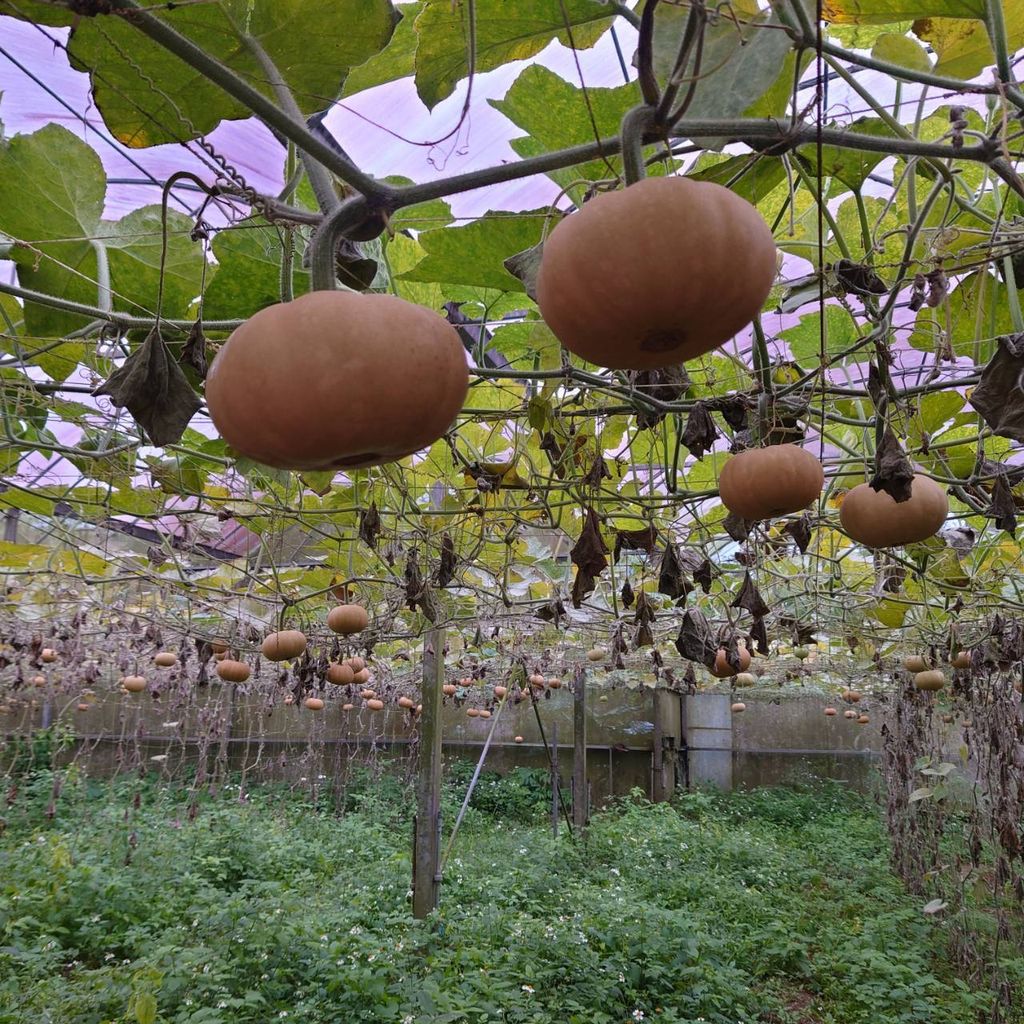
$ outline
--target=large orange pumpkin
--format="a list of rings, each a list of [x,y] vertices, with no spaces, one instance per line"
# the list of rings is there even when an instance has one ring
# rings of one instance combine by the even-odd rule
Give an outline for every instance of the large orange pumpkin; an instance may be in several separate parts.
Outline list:
[[[351,468],[388,463],[428,446],[445,433],[461,408],[469,385],[466,354],[456,330],[435,312],[391,295],[316,290],[290,302],[270,306],[256,313],[233,333],[217,355],[206,382],[205,393],[210,415],[223,438],[239,453],[272,467],[302,471]]]
[[[948,498],[943,488],[926,476],[917,474],[913,477],[911,498],[898,504],[886,491],[876,491],[867,483],[856,486],[845,496],[840,508],[840,519],[843,529],[851,539],[871,548],[880,548],[908,544],[925,540],[938,532],[945,522],[948,511]]]
[[[537,282],[537,301],[546,323],[566,348],[594,364],[615,369],[650,369],[685,362],[726,343],[759,313],[777,274],[776,249],[770,229],[753,205],[720,185],[681,177],[655,177],[642,180],[621,191],[599,195],[557,225],[545,242]]]
[[[748,521],[756,521],[803,510],[819,496],[824,482],[824,472],[821,464],[813,454],[795,445],[783,444],[760,449],[751,449],[735,455],[726,462],[719,475],[719,489],[723,504],[733,513]]]

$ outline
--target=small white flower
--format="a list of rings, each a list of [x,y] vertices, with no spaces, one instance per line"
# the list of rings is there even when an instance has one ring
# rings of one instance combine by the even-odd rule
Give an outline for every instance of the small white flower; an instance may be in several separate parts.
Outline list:
[[[632,1012],[632,1016],[635,1021],[641,1021],[645,1019],[645,1015],[643,1011],[638,1008]]]
[[[111,952],[107,952],[104,956],[104,960],[107,961],[111,960],[115,958],[115,954]]]
[[[534,994],[535,989],[531,986],[525,984],[521,986],[522,991],[529,995]]]
[[[278,1014],[279,1018],[285,1018],[289,1015],[287,1010],[283,1010]]]
[[[220,1000],[217,1004],[217,1008],[227,1008],[228,1004],[226,1000]]]

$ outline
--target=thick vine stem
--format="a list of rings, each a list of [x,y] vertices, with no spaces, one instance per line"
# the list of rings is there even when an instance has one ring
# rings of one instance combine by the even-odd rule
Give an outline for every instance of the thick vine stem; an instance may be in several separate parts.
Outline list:
[[[143,328],[152,327],[156,322],[154,317],[134,316],[119,312],[107,310],[12,285],[0,280],[0,293],[8,294],[25,302],[31,302],[73,314],[91,318],[99,324],[108,323],[113,324],[122,329]],[[204,321],[204,327],[209,330],[233,330],[245,321],[235,319],[225,320]],[[193,324],[192,320],[172,320],[160,318],[161,325],[188,330]]]
[[[257,40],[246,33],[240,33],[240,39],[253,55],[262,68],[282,110],[296,123],[304,123],[301,111],[292,93],[276,65]],[[324,165],[300,147],[299,156],[320,209],[326,214],[340,206],[340,200],[335,191],[332,179]]]
[[[339,178],[364,195],[373,199],[382,206],[388,206],[394,189],[366,174],[309,131],[303,123],[297,122],[274,103],[233,71],[133,0],[108,0],[112,12],[119,13],[141,32],[185,62],[241,103],[269,127],[296,144],[301,150],[309,154]]]
[[[627,187],[645,178],[645,165],[643,157],[643,145],[646,134],[654,128],[656,123],[656,108],[652,106],[640,105],[628,110],[622,119],[620,133],[624,180]]]
[[[660,91],[653,67],[653,39],[655,10],[660,0],[646,0],[641,18],[637,48],[637,58],[638,80],[644,102],[649,105],[657,106],[660,96]]]
[[[354,196],[342,202],[323,222],[315,231],[310,242],[311,262],[311,281],[313,290],[333,290],[337,288],[336,251],[338,240],[344,236],[346,231],[364,222],[371,208],[364,196]]]
[[[812,124],[800,124],[794,127],[774,119],[684,119],[671,128],[670,138],[695,140],[718,137],[745,144],[759,151],[782,145],[789,149],[816,143],[819,137],[824,145],[897,156],[921,156],[958,161],[963,160],[991,164],[1001,153],[999,142],[992,140],[958,149],[943,143],[860,134],[842,129],[820,128]],[[422,183],[394,189],[390,209],[394,209],[568,167],[621,152],[621,139],[616,136],[586,143],[555,152]]]
[[[987,0],[986,15],[986,24],[995,56],[998,75],[1001,82],[1008,86],[1013,85],[1011,57],[1009,50],[1006,27],[1002,5],[1002,0]]]

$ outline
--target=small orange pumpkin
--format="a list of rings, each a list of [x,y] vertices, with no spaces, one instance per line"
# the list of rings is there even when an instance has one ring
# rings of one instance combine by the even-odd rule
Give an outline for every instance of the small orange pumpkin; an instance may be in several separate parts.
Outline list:
[[[305,651],[307,642],[304,634],[298,630],[285,630],[268,634],[261,646],[261,652],[268,660],[276,662],[294,659],[298,657]]]
[[[224,681],[236,683],[242,683],[248,680],[251,674],[251,668],[247,663],[228,659],[225,659],[217,663],[216,670],[217,675]]]
[[[718,650],[714,664],[709,671],[718,678],[727,678],[739,673],[746,672],[751,662],[751,653],[743,647],[738,647],[739,663],[738,669],[728,663],[726,652],[722,647]]]
[[[170,667],[177,663],[177,656],[172,652],[163,651],[156,654],[154,658],[154,663],[159,667]]]
[[[840,507],[840,521],[843,529],[852,540],[871,548],[884,548],[920,542],[936,534],[944,524],[948,513],[948,498],[942,487],[926,476],[917,474],[913,477],[911,498],[898,504],[886,491],[876,491],[867,483],[860,484],[847,493]]]
[[[124,689],[131,693],[139,693],[145,691],[147,683],[143,676],[130,675],[125,677],[121,680],[121,684]]]
[[[357,633],[367,628],[369,620],[367,612],[362,606],[355,604],[339,604],[330,610],[327,617],[327,626],[335,633],[345,635]]]
[[[813,454],[795,445],[783,444],[759,449],[751,449],[735,455],[726,462],[719,475],[719,490],[722,503],[734,514],[748,521],[757,521],[799,511],[811,504],[820,494],[824,481],[823,466]]]
[[[914,677],[914,685],[919,690],[933,692],[941,690],[945,684],[945,677],[942,671],[938,670],[927,670],[916,673]]]
[[[951,660],[951,665],[955,670],[962,671],[969,669],[971,665],[971,651],[959,651]]]
[[[303,702],[304,707],[310,710],[323,710],[324,706],[324,702],[322,699],[315,697],[307,697]]]
[[[343,663],[332,663],[328,665],[327,674],[327,679],[331,684],[340,686],[345,685],[351,685],[354,681],[355,674],[350,665]]]
[[[903,660],[903,666],[906,671],[916,674],[927,671],[931,668],[930,661],[921,655],[910,655]]]

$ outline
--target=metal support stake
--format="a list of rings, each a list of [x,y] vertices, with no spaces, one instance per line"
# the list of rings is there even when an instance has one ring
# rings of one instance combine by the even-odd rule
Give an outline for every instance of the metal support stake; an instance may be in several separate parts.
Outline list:
[[[551,788],[551,822],[553,838],[557,838],[559,829],[559,794],[560,780],[558,754],[558,726],[555,722],[552,732],[550,770]]]
[[[445,630],[433,629],[426,634],[423,651],[422,712],[420,725],[419,764],[417,782],[417,808],[413,865],[413,915],[417,918],[426,918],[438,906],[440,883],[440,822],[442,747],[442,726],[441,717]]]
[[[585,694],[586,674],[582,666],[577,666],[574,672],[573,689],[574,700],[573,729],[574,750],[573,771],[573,823],[580,831],[587,825],[589,818],[589,807],[586,765],[587,748],[586,733],[586,711]]]

